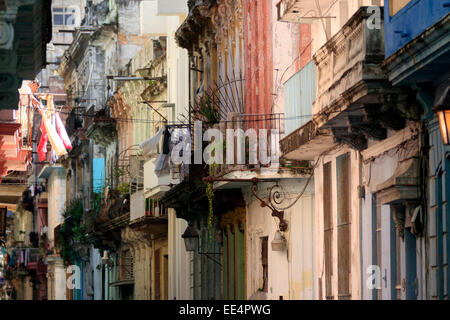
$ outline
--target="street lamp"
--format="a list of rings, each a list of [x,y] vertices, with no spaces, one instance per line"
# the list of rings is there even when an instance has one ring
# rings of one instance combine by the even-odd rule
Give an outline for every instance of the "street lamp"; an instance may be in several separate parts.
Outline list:
[[[195,251],[199,237],[199,235],[192,222],[189,222],[187,228],[182,236],[184,240],[186,249],[187,252]]]
[[[281,251],[285,250],[286,246],[286,240],[279,230],[277,230],[274,236],[274,238],[272,242],[271,243],[273,252],[274,251]]]
[[[450,131],[449,133],[450,127],[450,106],[441,106],[434,108],[434,110],[438,117],[441,133],[443,140],[444,144],[446,145],[450,144]]]
[[[185,247],[187,252],[192,252],[196,250],[197,246],[199,246],[199,250],[200,250],[199,241],[199,234],[196,229],[193,225],[193,222],[189,222],[187,228],[182,236],[185,242]],[[220,266],[222,266],[220,262],[209,256],[212,255],[221,255],[221,252],[202,252],[198,251],[197,254],[202,255],[204,255],[209,259],[216,263]]]
[[[447,85],[443,93],[440,97],[436,103],[435,108],[432,110],[437,114],[439,122],[441,133],[443,140],[444,144],[446,145],[450,144],[450,131],[449,133],[450,127],[450,86]]]

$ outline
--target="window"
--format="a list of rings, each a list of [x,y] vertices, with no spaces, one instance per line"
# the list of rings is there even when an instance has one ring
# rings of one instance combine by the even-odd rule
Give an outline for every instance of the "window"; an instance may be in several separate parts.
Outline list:
[[[127,250],[123,250],[121,253],[120,260],[120,272],[119,277],[120,275],[119,281],[132,280],[134,279],[134,272],[133,267],[134,269],[133,257],[131,252],[128,248]]]
[[[350,187],[350,160],[349,153],[339,156],[336,160],[337,184],[337,211],[338,217],[337,221],[338,255],[338,299],[348,299],[351,297],[350,288],[350,274],[351,270],[350,265]]]
[[[394,15],[409,3],[412,0],[389,0],[389,10],[390,16],[392,16]]]
[[[154,292],[154,299],[157,300],[161,300],[161,276],[160,257],[160,249],[156,249],[154,255],[155,255],[154,262],[154,277],[155,281],[154,285],[155,287]]]
[[[268,292],[268,237],[264,237],[262,238],[261,239],[261,254],[263,273],[263,288],[262,288],[264,292]]]
[[[75,24],[75,20],[76,12],[75,8],[58,8],[56,7],[52,9],[53,17],[53,24],[63,26],[61,25],[70,26],[74,26]]]

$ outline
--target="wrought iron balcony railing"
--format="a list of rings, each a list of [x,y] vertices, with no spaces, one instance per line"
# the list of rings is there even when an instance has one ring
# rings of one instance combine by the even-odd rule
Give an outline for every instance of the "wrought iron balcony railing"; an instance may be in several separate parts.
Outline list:
[[[285,132],[284,123],[284,115],[280,113],[266,114],[248,114],[230,113],[226,120],[221,121],[217,126],[222,133],[224,140],[223,146],[218,146],[223,148],[223,164],[213,165],[211,175],[220,176],[233,171],[258,169],[272,166],[274,162],[279,163],[279,140],[283,137]]]

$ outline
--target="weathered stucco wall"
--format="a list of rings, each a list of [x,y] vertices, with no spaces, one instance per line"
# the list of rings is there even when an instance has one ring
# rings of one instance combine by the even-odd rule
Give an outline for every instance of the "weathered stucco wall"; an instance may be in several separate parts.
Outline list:
[[[54,245],[55,234],[54,236],[54,228],[63,222],[63,213],[65,209],[66,201],[66,174],[64,169],[57,169],[52,172],[48,180],[48,238],[51,249]]]
[[[278,219],[271,216],[271,211],[267,208],[262,208],[259,201],[251,194],[250,190],[244,191],[247,207],[247,217],[246,222],[247,226],[246,245],[247,298],[281,299],[312,299],[315,291],[313,279],[314,275],[314,222],[313,218],[314,208],[314,185],[312,180],[302,197],[293,207],[285,211],[285,218],[289,224],[288,229],[284,234],[287,241],[287,251],[272,251],[271,243],[278,228]],[[283,181],[279,183],[286,195],[286,200],[279,206],[285,206],[291,204],[296,196],[299,195],[307,179],[283,179]],[[258,292],[263,286],[263,278],[262,255],[261,251],[262,237],[268,237],[268,288],[267,293]],[[274,184],[262,183],[258,185],[258,194],[264,198],[268,196],[266,190]]]
[[[168,232],[168,252],[170,261],[169,268],[169,285],[168,300],[187,300],[192,299],[189,280],[191,271],[190,266],[190,254],[185,249],[184,239],[181,236],[187,228],[187,223],[185,220],[176,218],[176,214],[173,209],[169,209]]]
[[[300,45],[300,41],[304,41],[300,37],[300,24],[286,23],[277,21],[277,15],[276,4],[280,1],[276,0],[272,0],[271,11],[271,31],[273,34],[272,42],[273,62],[273,70],[267,70],[273,73],[272,79],[273,83],[271,88],[268,94],[273,94],[270,98],[270,108],[272,113],[284,113],[284,99],[283,84],[299,70],[300,55],[301,51]]]

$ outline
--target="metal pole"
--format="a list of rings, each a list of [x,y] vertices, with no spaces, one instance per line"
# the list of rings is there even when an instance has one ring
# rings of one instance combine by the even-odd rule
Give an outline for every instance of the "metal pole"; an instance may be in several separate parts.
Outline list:
[[[161,80],[166,78],[166,76],[158,77],[135,77],[131,76],[127,77],[115,76],[107,76],[108,81],[109,80],[120,81],[132,81],[141,80],[139,81],[146,80]]]

